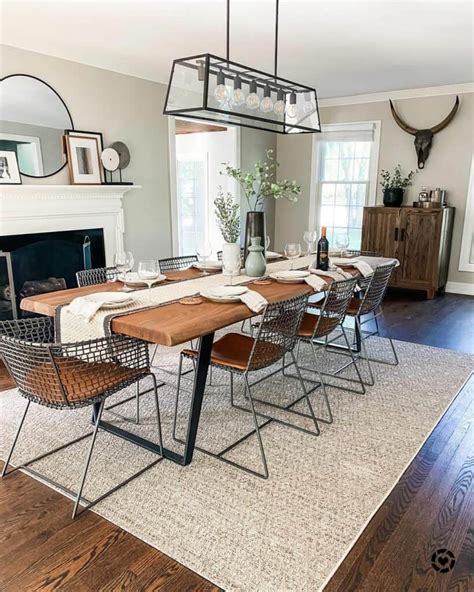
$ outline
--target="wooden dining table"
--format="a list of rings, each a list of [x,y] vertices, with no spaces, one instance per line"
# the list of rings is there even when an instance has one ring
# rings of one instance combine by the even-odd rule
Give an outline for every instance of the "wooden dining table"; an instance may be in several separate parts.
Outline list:
[[[101,420],[100,427],[120,437],[182,465],[189,465],[193,457],[215,331],[256,316],[244,303],[218,303],[202,298],[202,303],[197,305],[185,305],[178,302],[165,303],[153,308],[137,311],[114,317],[111,322],[112,333],[133,337],[164,346],[174,346],[187,343],[191,340],[198,340],[198,354],[195,372],[187,430],[183,454],[158,445],[116,425]],[[75,298],[104,291],[116,291],[124,286],[119,281],[47,293],[24,298],[20,305],[22,310],[54,317],[57,307],[68,304]],[[249,287],[262,295],[269,302],[284,300],[304,294],[314,294],[313,289],[305,283],[289,284],[269,280],[268,284],[250,282]],[[202,273],[195,269],[191,268],[182,271],[166,272],[166,283],[190,280],[202,277]],[[97,405],[94,409],[93,420],[98,412]],[[353,270],[354,276],[358,275],[357,271]],[[333,280],[327,278],[328,284]]]

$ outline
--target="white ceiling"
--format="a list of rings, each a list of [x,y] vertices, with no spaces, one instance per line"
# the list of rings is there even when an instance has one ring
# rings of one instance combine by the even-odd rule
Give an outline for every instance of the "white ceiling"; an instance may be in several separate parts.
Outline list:
[[[436,1],[334,0],[280,0],[280,37],[279,74],[294,81],[316,86],[320,97],[333,97],[468,82],[473,81],[472,34],[473,3],[455,0]],[[59,1],[1,0],[1,38],[3,43],[160,82],[167,82],[172,59],[207,52],[225,55],[225,0],[65,0]],[[231,59],[267,71],[273,69],[274,0],[231,0]]]

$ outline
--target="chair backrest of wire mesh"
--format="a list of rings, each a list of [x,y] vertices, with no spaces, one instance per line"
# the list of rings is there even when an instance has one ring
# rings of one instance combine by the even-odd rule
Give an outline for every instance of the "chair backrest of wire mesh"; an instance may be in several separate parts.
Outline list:
[[[297,339],[297,334],[301,324],[308,300],[308,295],[301,295],[294,298],[268,304],[261,320],[248,365],[248,370],[255,370],[267,367],[281,359],[287,353],[294,349]]]
[[[383,255],[382,253],[374,251],[352,250],[347,250],[349,251],[345,251],[345,254],[350,257],[382,257]]]
[[[198,261],[198,257],[195,255],[190,255],[186,256],[182,256],[162,259],[159,262],[160,272],[164,273],[167,271],[177,271],[185,269],[189,267],[194,263]]]
[[[396,261],[391,261],[377,266],[366,289],[365,293],[360,306],[359,314],[366,314],[375,310],[381,305],[390,280],[391,275],[396,265]]]
[[[38,403],[57,408],[83,406],[112,393],[132,382],[138,377],[145,374],[149,365],[147,344],[131,338],[116,335],[91,341],[66,344],[53,343],[53,325],[51,319],[28,319],[20,321],[9,321],[0,323],[0,352],[21,394]]]
[[[321,337],[330,334],[343,320],[352,298],[358,280],[355,278],[332,282],[330,286],[319,313],[319,318],[314,331],[313,337]]]
[[[101,284],[111,281],[116,280],[119,274],[119,273],[116,267],[100,267],[102,268],[97,268],[79,271],[76,274],[77,283],[79,287]]]

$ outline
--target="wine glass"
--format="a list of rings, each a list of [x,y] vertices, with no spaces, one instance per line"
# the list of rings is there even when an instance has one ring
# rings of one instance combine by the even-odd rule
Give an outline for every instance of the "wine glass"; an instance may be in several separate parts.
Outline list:
[[[148,293],[151,301],[151,287],[154,282],[160,275],[159,263],[155,260],[145,260],[139,262],[138,267],[138,276],[143,282],[147,284],[148,288]]]
[[[209,242],[205,242],[198,247],[197,252],[198,258],[203,261],[203,266],[205,267],[207,261],[212,254],[212,247]],[[210,274],[204,269],[202,271],[202,276],[206,276]]]
[[[265,240],[265,250],[269,250],[268,249],[270,245],[271,240],[269,235],[266,235]]]
[[[301,253],[301,244],[299,243],[288,243],[285,245],[284,252],[286,257],[291,260],[291,270],[293,270],[294,264],[294,260],[299,257],[300,257]]]
[[[134,260],[132,252],[128,251],[118,251],[115,255],[114,260],[114,264],[118,272],[118,277],[123,277],[123,281],[124,285],[122,289],[126,288],[126,283],[127,275],[132,269],[134,264]]]
[[[311,245],[316,241],[317,235],[316,231],[312,230],[307,230],[306,232],[305,230],[303,237],[304,241],[307,245],[307,254],[309,257],[312,253]]]
[[[340,251],[340,257],[342,258],[344,255],[345,251],[348,247],[350,243],[350,238],[346,232],[341,232],[343,233],[337,233],[335,239],[336,247],[341,250]]]

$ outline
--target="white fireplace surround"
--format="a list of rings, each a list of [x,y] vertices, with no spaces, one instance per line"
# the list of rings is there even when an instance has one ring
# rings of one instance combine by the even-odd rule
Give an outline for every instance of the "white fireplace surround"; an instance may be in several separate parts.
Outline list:
[[[19,235],[35,233],[99,228],[103,228],[106,264],[112,266],[115,252],[123,248],[124,220],[122,202],[123,195],[133,189],[140,189],[140,186],[107,185],[2,185],[0,189],[0,236]]]

